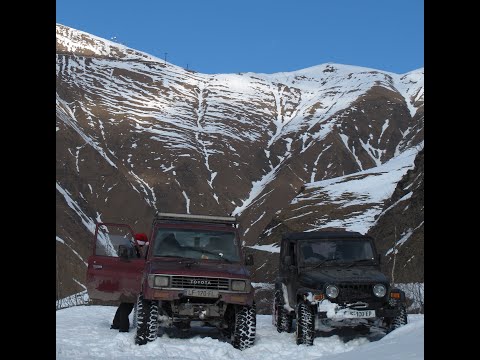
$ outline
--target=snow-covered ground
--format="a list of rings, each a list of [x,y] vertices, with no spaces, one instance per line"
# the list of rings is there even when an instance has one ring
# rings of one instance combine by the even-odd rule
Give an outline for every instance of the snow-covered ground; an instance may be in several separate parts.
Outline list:
[[[144,346],[134,345],[134,329],[127,333],[120,333],[109,328],[117,307],[109,306],[78,306],[56,311],[56,359],[128,359],[145,358],[168,359],[193,359],[197,360],[208,359],[289,359],[327,359],[346,360],[424,359],[424,315],[409,315],[409,324],[385,336],[377,341],[370,341],[365,337],[360,336],[346,342],[337,336],[315,338],[314,345],[310,347],[295,344],[294,334],[278,333],[271,323],[271,315],[257,315],[257,334],[254,346],[244,351],[235,350],[230,344],[216,338],[216,332],[199,334],[185,338],[171,338],[166,334],[155,341]]]

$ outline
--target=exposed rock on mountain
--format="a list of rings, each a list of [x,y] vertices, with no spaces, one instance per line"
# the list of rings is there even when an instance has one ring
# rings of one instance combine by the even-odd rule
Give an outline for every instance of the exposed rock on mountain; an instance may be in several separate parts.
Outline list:
[[[324,184],[336,184],[341,177],[356,187],[355,179],[369,178],[396,159],[410,157],[413,165],[412,149],[423,142],[423,68],[401,75],[365,68],[335,64],[325,64],[288,73],[264,74],[247,73],[207,75],[184,69],[149,55],[61,25],[57,25],[57,118],[57,296],[65,296],[82,290],[94,226],[96,221],[127,222],[137,231],[147,231],[155,211],[226,215],[231,213],[238,216],[246,245],[251,246],[274,243],[266,232],[258,239],[265,227],[275,221],[275,212],[280,211],[280,216],[288,216],[285,209],[296,204],[303,195],[297,196],[307,183],[317,184],[318,190],[308,184],[303,191],[322,203],[311,213],[334,226],[336,218],[330,209],[335,207],[336,213],[370,211],[360,205],[343,209],[330,194],[322,191]],[[271,253],[258,250],[255,273],[260,283],[273,276],[265,263]],[[386,192],[383,197],[371,199],[374,208],[379,210],[390,195]],[[409,165],[405,164],[393,171],[398,181]],[[287,221],[287,227],[302,228],[297,222]],[[353,194],[362,191],[352,187]]]
[[[424,150],[422,149],[416,157],[414,169],[409,170],[398,184],[391,198],[385,202],[383,211],[377,216],[375,225],[369,230],[369,234],[377,240],[377,248],[385,257],[382,266],[384,271],[392,277],[395,282],[403,283],[414,282],[424,282]],[[394,272],[391,270],[395,263]]]

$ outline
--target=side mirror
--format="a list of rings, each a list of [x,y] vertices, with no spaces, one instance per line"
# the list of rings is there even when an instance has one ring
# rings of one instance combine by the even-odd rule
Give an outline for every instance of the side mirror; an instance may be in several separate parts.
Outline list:
[[[253,254],[248,254],[247,256],[246,254],[245,265],[250,266],[254,264],[254,261]]]
[[[284,265],[288,267],[292,265],[292,261],[291,256],[285,256],[283,261]]]
[[[128,260],[127,259],[129,258],[128,253],[128,247],[125,245],[119,245],[118,250],[118,254],[120,258]]]
[[[381,262],[381,254],[378,254],[378,263],[380,266]]]

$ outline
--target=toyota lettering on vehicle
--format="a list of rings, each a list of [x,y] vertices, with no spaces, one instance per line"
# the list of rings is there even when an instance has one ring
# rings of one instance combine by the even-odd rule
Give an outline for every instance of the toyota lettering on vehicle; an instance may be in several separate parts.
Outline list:
[[[206,280],[191,280],[190,283],[195,284],[200,284],[211,285],[211,282]]]

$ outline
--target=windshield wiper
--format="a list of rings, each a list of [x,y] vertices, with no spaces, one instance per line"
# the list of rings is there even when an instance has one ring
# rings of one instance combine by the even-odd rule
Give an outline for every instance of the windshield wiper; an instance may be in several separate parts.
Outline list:
[[[183,259],[179,261],[180,264],[184,264],[191,265],[196,264],[198,263],[198,259],[190,258],[181,258]]]
[[[322,261],[321,262],[316,264],[308,265],[306,265],[313,268],[311,269],[314,269],[328,262],[333,261],[338,259],[333,258],[329,258],[327,259],[326,259]]]
[[[208,250],[196,248],[197,247],[184,246],[183,248],[199,252],[203,254],[204,253],[205,253],[217,256],[218,257],[223,260],[224,260],[228,263],[232,263],[232,261],[226,258],[219,254]]]
[[[355,260],[350,263],[346,266],[346,268],[353,267],[351,266],[356,265],[363,262],[371,262],[374,260],[372,259],[362,259],[358,260]]]

